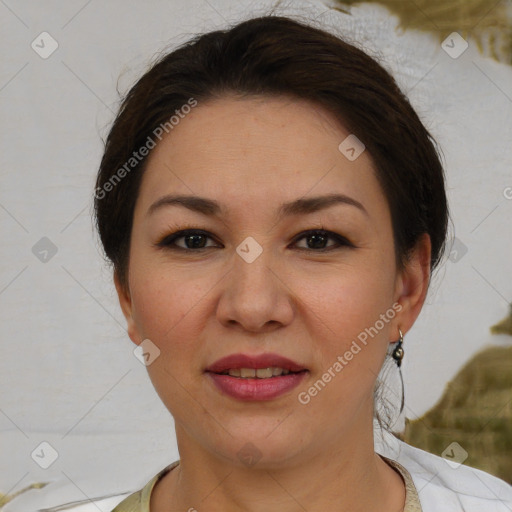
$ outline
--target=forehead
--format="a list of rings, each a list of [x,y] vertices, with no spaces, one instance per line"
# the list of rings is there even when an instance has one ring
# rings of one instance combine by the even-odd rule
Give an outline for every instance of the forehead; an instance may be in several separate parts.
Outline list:
[[[199,104],[183,117],[152,151],[148,159],[137,202],[138,213],[144,213],[156,199],[167,193],[193,194],[213,198],[228,206],[244,202],[252,207],[278,205],[304,196],[338,192],[351,196],[362,202],[369,202],[368,209],[385,201],[374,172],[372,159],[366,150],[351,162],[339,149],[339,145],[351,134],[334,116],[316,104],[286,97],[259,97],[243,98],[228,97]]]

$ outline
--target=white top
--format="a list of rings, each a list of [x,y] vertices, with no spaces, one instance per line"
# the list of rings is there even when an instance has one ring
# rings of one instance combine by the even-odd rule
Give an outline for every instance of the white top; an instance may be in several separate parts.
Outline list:
[[[483,471],[450,461],[404,443],[388,432],[375,431],[375,451],[387,458],[400,464],[411,476],[415,489],[409,488],[411,498],[417,492],[421,506],[421,512],[512,512],[512,485]],[[21,495],[10,502],[3,508],[2,512],[110,512],[121,502],[136,492],[143,491],[136,489],[132,492],[84,501],[82,494],[77,491],[77,500],[64,506],[58,497],[66,483],[58,480],[41,489],[31,491],[30,497]],[[156,475],[145,486],[146,491],[150,491],[151,483],[155,483]],[[139,507],[137,512],[145,508]],[[44,503],[47,508],[42,509]],[[72,486],[68,481],[67,485]]]
[[[423,512],[512,512],[512,486],[504,481],[483,471],[451,461],[404,443],[388,432],[384,432],[380,437],[376,431],[375,442],[375,451],[389,458],[398,462],[408,470],[412,478],[417,491]],[[458,450],[455,446],[450,455]]]

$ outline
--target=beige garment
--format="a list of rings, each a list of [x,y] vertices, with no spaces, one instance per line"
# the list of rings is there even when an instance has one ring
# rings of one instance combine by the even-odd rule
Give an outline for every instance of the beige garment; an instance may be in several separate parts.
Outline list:
[[[150,512],[150,499],[152,490],[158,481],[166,475],[171,470],[179,464],[179,460],[169,465],[152,478],[142,489],[130,495],[115,507],[111,512]],[[423,512],[420,504],[418,494],[411,477],[408,471],[401,465],[397,462],[379,454],[386,462],[400,473],[405,483],[406,492],[405,505],[403,512]]]
[[[397,470],[401,475],[405,483],[406,495],[405,500],[405,504],[403,512],[422,512],[422,508],[419,499],[418,493],[415,486],[411,476],[407,469],[397,462],[384,456],[379,454],[386,462]]]

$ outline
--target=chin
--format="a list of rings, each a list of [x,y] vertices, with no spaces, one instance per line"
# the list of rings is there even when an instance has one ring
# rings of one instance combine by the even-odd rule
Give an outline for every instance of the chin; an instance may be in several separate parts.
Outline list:
[[[268,421],[251,419],[250,427],[246,428],[246,424],[235,426],[231,424],[225,428],[233,435],[226,434],[220,442],[213,445],[211,450],[222,457],[228,459],[234,466],[258,469],[275,469],[287,467],[298,464],[295,460],[301,449],[300,443],[304,441],[304,436],[297,432],[290,431],[289,425],[285,428],[283,419]]]

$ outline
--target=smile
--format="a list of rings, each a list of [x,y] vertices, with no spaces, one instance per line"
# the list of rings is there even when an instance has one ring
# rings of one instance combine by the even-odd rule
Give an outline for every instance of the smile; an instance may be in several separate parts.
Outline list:
[[[247,378],[257,378],[262,379],[269,378],[277,376],[286,375],[290,373],[297,373],[295,372],[290,372],[290,370],[277,367],[270,367],[266,368],[260,368],[256,369],[252,368],[235,368],[227,370],[219,373],[225,375],[229,375],[234,377]]]
[[[238,369],[228,370],[227,373],[220,373],[206,372],[205,375],[213,385],[215,389],[223,394],[242,401],[266,401],[275,399],[289,392],[299,385],[309,373],[307,370],[296,372],[292,372],[275,367],[276,375],[269,375],[275,370],[272,368],[258,369],[252,369],[242,368]],[[263,376],[258,376],[257,372],[263,372]],[[231,373],[238,373],[241,375],[231,375]]]

